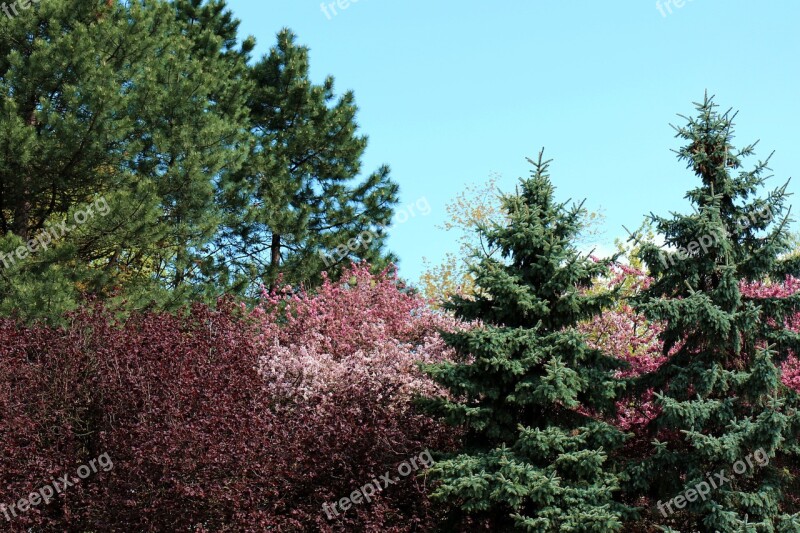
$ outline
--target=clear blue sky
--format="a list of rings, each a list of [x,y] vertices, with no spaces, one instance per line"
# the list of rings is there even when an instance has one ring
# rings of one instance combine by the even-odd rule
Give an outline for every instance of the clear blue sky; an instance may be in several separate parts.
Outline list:
[[[774,183],[794,176],[790,191],[800,192],[800,30],[800,1],[686,0],[681,8],[662,0],[663,16],[653,1],[617,1],[511,0],[501,1],[361,0],[326,16],[318,0],[229,0],[229,4],[242,23],[242,33],[256,36],[259,55],[268,51],[281,27],[290,27],[311,50],[312,75],[316,81],[332,73],[339,91],[353,89],[360,109],[359,124],[371,140],[365,159],[365,171],[387,162],[401,188],[402,206],[426,197],[432,211],[393,228],[389,247],[399,255],[401,275],[414,281],[421,270],[423,255],[435,262],[455,247],[448,234],[435,228],[445,219],[444,207],[466,184],[483,182],[495,171],[502,175],[501,188],[508,190],[529,169],[525,156],[533,157],[542,146],[553,160],[552,176],[560,198],[588,199],[586,207],[605,209],[605,244],[624,234],[622,227],[637,228],[647,213],[667,214],[671,210],[687,210],[684,194],[695,182],[669,149],[679,147],[669,123],[680,123],[676,113],[688,114],[707,88],[720,105],[739,109],[737,136],[740,144],[761,139],[758,155],[765,157],[773,150]],[[794,196],[795,213],[800,213],[800,195]]]

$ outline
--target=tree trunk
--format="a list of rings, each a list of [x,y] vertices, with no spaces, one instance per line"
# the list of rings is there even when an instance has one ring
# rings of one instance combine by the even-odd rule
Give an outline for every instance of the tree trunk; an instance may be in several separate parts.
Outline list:
[[[29,239],[29,234],[31,203],[29,198],[31,193],[29,186],[30,178],[22,177],[22,181],[19,193],[19,197],[16,200],[14,207],[14,214],[12,232],[26,241]],[[33,104],[28,116],[27,122],[30,127],[36,127],[36,114],[35,104]]]
[[[271,269],[277,270],[280,265],[280,254],[281,238],[280,234],[272,234],[271,251]]]
[[[271,281],[270,282],[271,289],[274,289],[279,271],[281,255],[280,256],[281,239],[281,235],[277,233],[273,233],[271,243],[271,251],[270,274]]]

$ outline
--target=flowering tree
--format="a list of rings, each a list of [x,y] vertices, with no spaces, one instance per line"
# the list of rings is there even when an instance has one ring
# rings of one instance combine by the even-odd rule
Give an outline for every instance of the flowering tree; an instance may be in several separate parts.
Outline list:
[[[666,359],[662,352],[663,344],[659,341],[660,325],[649,321],[629,305],[627,299],[649,285],[652,280],[645,272],[638,268],[621,263],[617,263],[611,267],[611,276],[599,283],[604,289],[618,289],[621,297],[613,308],[593,317],[580,325],[580,330],[587,335],[590,345],[627,363],[628,367],[616,373],[618,378],[633,378],[657,369]],[[630,430],[651,420],[657,411],[653,403],[652,389],[642,394],[625,398],[617,402],[617,416],[615,422],[620,429]]]
[[[115,467],[71,487],[52,501],[6,519],[0,514],[3,530],[138,531],[335,531],[368,530],[406,531],[426,529],[437,517],[427,500],[424,478],[408,477],[363,503],[328,519],[321,505],[350,495],[356,489],[430,447],[447,448],[455,437],[412,407],[411,396],[431,389],[415,361],[440,361],[448,355],[435,330],[455,327],[453,321],[424,309],[423,302],[403,289],[392,271],[373,276],[363,264],[350,270],[343,283],[326,282],[315,295],[286,292],[266,295],[263,305],[251,312],[225,300],[214,310],[199,304],[181,314],[140,314],[118,323],[101,307],[86,307],[69,316],[69,327],[61,329],[0,323],[0,503],[12,504],[52,480],[107,452]]]

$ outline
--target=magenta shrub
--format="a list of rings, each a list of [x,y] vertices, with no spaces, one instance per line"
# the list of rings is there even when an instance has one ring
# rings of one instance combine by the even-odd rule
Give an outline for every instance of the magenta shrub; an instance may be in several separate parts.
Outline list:
[[[411,476],[330,521],[321,504],[348,496],[352,491],[428,448],[448,448],[454,437],[436,422],[418,413],[410,400],[415,393],[430,390],[432,385],[421,376],[414,362],[438,360],[448,355],[435,329],[455,327],[452,321],[425,309],[421,300],[404,292],[391,272],[372,277],[365,267],[354,267],[348,284],[326,283],[317,294],[267,294],[263,305],[252,312],[225,301],[214,310],[198,305],[180,315],[143,314],[119,323],[100,307],[87,307],[72,315],[69,328],[20,327],[7,320],[0,323],[0,504],[10,505],[51,481],[106,452],[113,461],[114,469],[93,474],[47,505],[41,504],[9,521],[0,513],[2,530],[105,531],[407,531],[425,529],[436,517],[427,501],[424,477]]]
[[[424,301],[403,288],[392,271],[373,276],[365,265],[356,265],[339,284],[327,281],[313,294],[285,289],[264,296],[262,303],[252,311],[230,301],[221,301],[215,310],[199,304],[178,315],[143,313],[120,322],[100,306],[87,306],[71,315],[68,328],[24,327],[9,320],[0,321],[0,501],[0,524],[3,531],[426,531],[438,520],[437,510],[429,503],[425,475],[406,477],[377,496],[329,519],[321,505],[348,497],[353,491],[427,449],[443,450],[454,446],[458,435],[415,409],[414,395],[440,393],[420,372],[416,363],[440,361],[451,356],[437,332],[460,327],[453,320],[426,307]],[[621,376],[635,376],[656,369],[665,359],[658,337],[659,325],[647,322],[624,302],[582,327],[594,345],[632,364]],[[109,455],[115,467],[92,474],[50,502],[20,512],[18,501],[68,473],[73,478],[78,467],[103,454]],[[656,411],[650,393],[620,402],[618,424],[630,432],[651,420]],[[800,281],[789,278],[780,284],[742,284],[744,295],[759,298],[787,297],[800,291]],[[650,282],[643,273],[620,265],[611,284],[622,284],[627,295]],[[800,392],[800,361],[792,354],[783,365],[783,382]],[[800,315],[788,320],[793,331],[800,331]]]

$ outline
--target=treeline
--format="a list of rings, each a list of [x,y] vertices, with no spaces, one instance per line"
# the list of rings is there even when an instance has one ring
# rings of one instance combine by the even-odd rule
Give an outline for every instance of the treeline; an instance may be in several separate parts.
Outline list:
[[[787,185],[767,189],[768,160],[749,163],[756,145],[734,146],[734,113],[721,111],[708,95],[677,129],[678,157],[697,181],[686,194],[692,213],[650,218],[651,233],[634,233],[626,259],[588,257],[577,244],[588,216],[582,206],[560,201],[542,154],[525,180],[479,223],[463,284],[447,272],[437,290],[450,298],[436,310],[396,276],[383,240],[399,192],[386,167],[367,173],[360,167],[367,139],[358,133],[353,94],[336,95],[331,77],[316,85],[309,78],[308,51],[285,29],[267,55],[257,59],[222,0],[42,1],[17,16],[0,18],[0,428],[0,524],[10,531],[509,531],[560,532],[659,531],[800,532],[800,260],[791,234]],[[412,476],[399,469],[429,450],[431,461]],[[83,467],[86,474],[54,496],[49,488]],[[362,488],[386,478],[379,492]],[[100,457],[109,468],[88,469]]]
[[[677,133],[684,145],[676,152],[698,179],[688,196],[694,210],[651,219],[655,235],[634,234],[627,263],[582,254],[576,242],[586,219],[582,206],[559,201],[543,155],[513,193],[501,196],[500,215],[477,229],[485,245],[470,259],[471,290],[450,297],[443,312],[406,287],[391,268],[374,275],[366,263],[349,267],[338,282],[326,279],[313,292],[282,285],[250,308],[233,296],[212,307],[198,302],[175,313],[147,311],[120,316],[101,301],[67,314],[64,326],[0,319],[0,517],[9,531],[420,531],[649,532],[701,531],[793,533],[800,530],[800,282],[789,226],[789,207],[785,184],[765,192],[767,162],[746,163],[754,146],[733,147],[733,118],[706,98]],[[103,456],[111,466],[50,494],[54,482]],[[429,457],[417,471],[409,461]],[[105,211],[101,203],[91,208],[100,219]]]
[[[584,254],[577,245],[582,225],[583,206],[558,201],[549,173],[549,162],[539,155],[529,178],[521,180],[515,193],[502,196],[503,219],[477,228],[487,246],[473,257],[469,270],[475,286],[470,294],[456,295],[445,305],[463,322],[479,321],[483,326],[442,334],[456,353],[452,360],[425,366],[427,373],[450,393],[421,401],[426,412],[463,431],[459,452],[440,454],[430,473],[433,499],[445,508],[444,531],[613,532],[800,532],[800,419],[797,374],[800,345],[800,299],[797,256],[791,237],[787,182],[768,189],[769,159],[750,162],[756,144],[734,145],[734,113],[722,111],[708,94],[676,129],[679,159],[695,177],[695,186],[685,194],[693,212],[650,217],[651,231],[632,234],[628,260],[642,269]]]
[[[318,85],[310,80],[308,51],[289,30],[282,30],[268,54],[254,59],[255,40],[238,35],[238,24],[222,0],[129,1],[44,0],[14,17],[0,17],[0,305],[0,314],[16,313],[25,318],[56,317],[88,295],[127,302],[134,309],[153,303],[171,309],[190,301],[212,301],[224,293],[251,296],[280,278],[289,283],[316,286],[324,269],[333,275],[352,260],[366,260],[379,268],[395,258],[384,250],[385,231],[399,194],[386,166],[366,172],[360,162],[368,141],[358,130],[353,93],[336,94],[331,76]],[[366,231],[373,237],[367,245],[343,256],[332,251]],[[86,207],[102,201],[110,208],[104,216],[87,216]],[[337,257],[335,264],[324,264],[325,256]],[[60,225],[69,231],[51,231]]]

